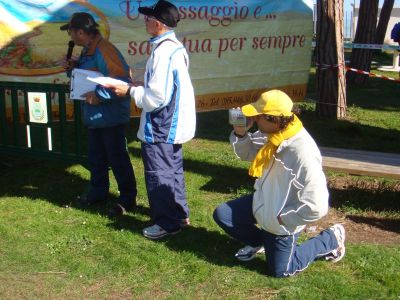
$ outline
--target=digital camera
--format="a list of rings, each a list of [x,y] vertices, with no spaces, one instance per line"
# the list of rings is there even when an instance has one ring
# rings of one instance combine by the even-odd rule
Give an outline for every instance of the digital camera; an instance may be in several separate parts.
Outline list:
[[[239,109],[229,109],[229,124],[236,126],[241,126],[246,127],[248,123],[248,121],[247,117],[243,115],[242,111]]]

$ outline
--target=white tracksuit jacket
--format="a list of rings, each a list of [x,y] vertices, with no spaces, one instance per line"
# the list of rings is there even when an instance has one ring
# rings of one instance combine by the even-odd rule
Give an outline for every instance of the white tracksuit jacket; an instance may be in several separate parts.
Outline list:
[[[281,143],[269,164],[264,170],[262,176],[256,180],[254,186],[255,190],[253,200],[253,213],[258,224],[265,230],[276,235],[289,235],[297,233],[304,229],[306,224],[316,221],[328,213],[328,193],[325,176],[322,169],[322,160],[320,152],[315,142],[308,132],[303,128],[299,133]],[[230,136],[230,141],[237,156],[243,160],[252,161],[266,140],[266,136],[258,131],[252,134],[248,133],[244,138],[237,138],[232,132]],[[280,225],[277,218],[279,214],[284,225]]]
[[[140,125],[137,135],[140,140],[149,143],[158,143],[181,144],[190,140],[194,137],[196,124],[195,99],[193,88],[188,70],[189,66],[189,59],[185,48],[177,39],[173,30],[161,35],[150,39],[152,50],[146,65],[146,69],[144,79],[144,87],[136,87],[131,90],[131,96],[134,98],[136,106],[142,109]]]

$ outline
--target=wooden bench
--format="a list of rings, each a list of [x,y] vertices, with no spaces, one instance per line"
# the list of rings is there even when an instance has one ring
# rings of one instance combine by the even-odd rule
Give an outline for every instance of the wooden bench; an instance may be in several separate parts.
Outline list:
[[[400,154],[386,153],[366,151],[345,149],[325,147],[319,147],[323,158],[323,165],[324,169],[340,172],[344,172],[353,175],[360,175],[384,177],[396,179],[400,179]]]

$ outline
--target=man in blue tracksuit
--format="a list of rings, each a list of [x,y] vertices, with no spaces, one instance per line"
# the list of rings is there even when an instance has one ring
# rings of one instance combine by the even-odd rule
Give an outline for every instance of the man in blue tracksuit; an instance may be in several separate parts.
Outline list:
[[[130,95],[135,101],[136,106],[142,109],[140,127],[137,136],[142,142],[142,155],[145,171],[145,178],[153,225],[143,229],[143,236],[152,239],[158,239],[170,234],[178,233],[182,226],[189,224],[189,209],[186,199],[183,169],[182,144],[192,139],[195,132],[196,121],[194,92],[188,70],[189,62],[187,53],[182,44],[178,41],[172,28],[176,27],[179,20],[179,14],[177,8],[168,1],[161,0],[151,7],[139,7],[139,12],[144,14],[146,30],[152,37],[150,41],[152,48],[146,67],[144,86],[135,86],[127,87],[123,85],[112,86],[118,95]]]
[[[111,167],[117,182],[120,194],[118,203],[108,212],[110,216],[120,216],[127,210],[132,210],[136,205],[136,181],[128,152],[124,130],[125,124],[130,120],[130,96],[120,98],[110,90],[98,85],[94,91],[86,94],[86,100],[83,104],[84,122],[88,129],[88,157],[91,175],[90,182],[90,189],[86,197],[81,200],[83,205],[90,205],[97,202],[106,200],[109,189],[109,179],[108,168]],[[67,30],[71,39],[75,44],[84,47],[78,60],[68,60],[64,66],[70,76],[72,68],[78,68],[100,72],[105,76],[122,80],[130,83],[130,69],[119,51],[108,41],[102,37],[98,29],[98,25],[90,14],[83,12],[74,13],[68,23],[60,27],[61,30]]]

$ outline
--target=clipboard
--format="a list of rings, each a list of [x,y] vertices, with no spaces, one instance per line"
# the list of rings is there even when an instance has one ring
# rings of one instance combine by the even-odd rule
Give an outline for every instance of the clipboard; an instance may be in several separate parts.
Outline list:
[[[98,83],[88,79],[89,78],[103,77],[104,75],[100,72],[76,68],[72,70],[70,85],[70,98],[74,100],[85,100],[85,97],[81,96],[84,94],[91,91],[94,91]]]

